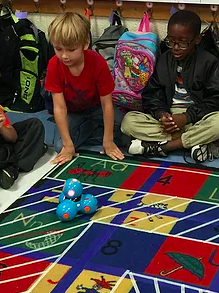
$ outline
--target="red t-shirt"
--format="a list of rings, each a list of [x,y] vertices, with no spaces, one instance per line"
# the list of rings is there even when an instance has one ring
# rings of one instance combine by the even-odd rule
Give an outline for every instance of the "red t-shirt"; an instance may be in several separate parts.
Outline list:
[[[48,91],[55,93],[59,93],[63,92],[68,112],[78,112],[96,106],[100,104],[100,96],[105,96],[111,93],[114,89],[114,82],[111,74],[107,64],[105,60],[102,56],[95,52],[91,50],[85,50],[84,53],[84,68],[79,76],[73,76],[68,67],[64,64],[55,56],[51,58],[48,65],[47,72],[45,88]]]

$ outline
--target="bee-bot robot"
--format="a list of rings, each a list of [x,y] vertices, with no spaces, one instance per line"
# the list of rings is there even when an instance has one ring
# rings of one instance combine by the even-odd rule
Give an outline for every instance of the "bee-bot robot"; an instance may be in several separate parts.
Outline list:
[[[75,218],[78,212],[80,212],[84,214],[90,214],[95,212],[97,208],[97,199],[91,194],[83,194],[83,187],[79,180],[73,178],[73,179],[67,179],[63,188],[62,192],[59,197],[59,204],[56,210],[57,215],[61,221],[70,221]]]

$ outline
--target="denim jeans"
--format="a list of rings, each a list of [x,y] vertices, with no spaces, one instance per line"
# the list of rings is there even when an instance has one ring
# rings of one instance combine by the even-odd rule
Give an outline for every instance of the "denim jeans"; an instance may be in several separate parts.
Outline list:
[[[103,121],[103,113],[101,105],[96,106],[85,110],[79,113],[68,113],[68,119],[69,131],[73,144],[74,142],[75,149],[86,143],[86,145],[102,145],[103,143],[104,124]],[[119,146],[123,146],[122,138],[122,134],[120,129],[122,120],[124,115],[117,106],[114,106],[114,142]],[[54,147],[56,152],[60,152],[62,148],[62,140],[59,132],[57,126],[56,126],[54,138]]]

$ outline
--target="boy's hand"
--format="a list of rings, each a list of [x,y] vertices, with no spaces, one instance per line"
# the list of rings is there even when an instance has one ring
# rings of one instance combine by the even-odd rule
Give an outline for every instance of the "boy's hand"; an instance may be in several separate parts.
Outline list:
[[[186,125],[187,123],[187,116],[183,113],[181,114],[173,114],[172,116],[173,120],[179,129]]]
[[[63,146],[62,150],[61,151],[51,162],[51,164],[57,164],[61,165],[69,161],[74,157],[78,156],[79,154],[75,152],[75,149],[73,144],[72,146],[66,147]]]
[[[100,153],[102,154],[106,153],[108,156],[115,160],[119,159],[122,160],[124,159],[124,155],[121,151],[116,145],[113,141],[112,142],[108,142],[103,144],[103,151]]]
[[[164,132],[171,133],[175,132],[175,131],[179,130],[177,126],[177,125],[173,119],[172,115],[169,113],[162,113],[160,117],[159,122],[161,123],[161,127],[162,127]]]
[[[0,111],[0,130],[2,128],[5,123],[6,119],[5,116],[1,110]]]

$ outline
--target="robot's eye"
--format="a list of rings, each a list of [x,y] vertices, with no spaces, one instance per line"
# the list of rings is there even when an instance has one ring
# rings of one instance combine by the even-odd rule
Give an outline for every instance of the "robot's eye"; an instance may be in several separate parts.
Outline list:
[[[68,192],[68,196],[74,196],[75,195],[75,191],[73,190],[69,190]]]

